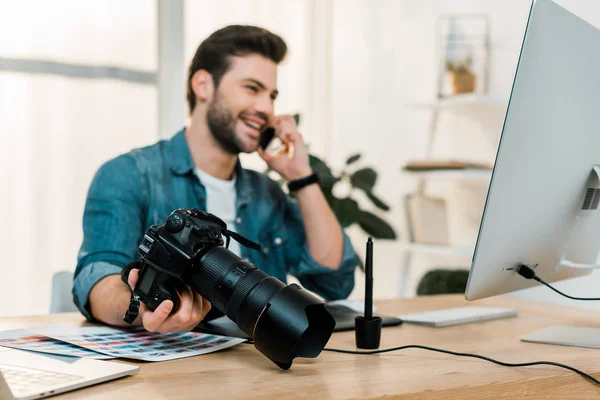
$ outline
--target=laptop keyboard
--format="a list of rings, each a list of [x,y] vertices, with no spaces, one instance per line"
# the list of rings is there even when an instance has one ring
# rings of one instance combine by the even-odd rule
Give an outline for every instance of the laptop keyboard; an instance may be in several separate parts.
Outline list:
[[[18,397],[21,393],[34,391],[38,390],[43,391],[47,388],[65,384],[82,379],[81,376],[57,373],[41,370],[4,365],[0,364],[0,370],[13,394]]]

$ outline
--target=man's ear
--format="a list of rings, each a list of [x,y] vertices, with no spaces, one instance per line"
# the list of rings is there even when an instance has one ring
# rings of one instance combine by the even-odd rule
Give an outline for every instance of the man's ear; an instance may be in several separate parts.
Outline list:
[[[199,102],[206,102],[211,100],[213,96],[214,90],[214,83],[211,74],[205,70],[201,69],[196,71],[192,77],[191,84],[192,89]]]

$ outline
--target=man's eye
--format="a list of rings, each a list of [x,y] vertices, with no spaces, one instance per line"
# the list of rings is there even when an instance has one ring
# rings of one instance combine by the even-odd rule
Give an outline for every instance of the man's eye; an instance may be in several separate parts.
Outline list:
[[[255,93],[258,93],[258,88],[254,86],[246,86],[246,88],[247,88],[251,91]]]

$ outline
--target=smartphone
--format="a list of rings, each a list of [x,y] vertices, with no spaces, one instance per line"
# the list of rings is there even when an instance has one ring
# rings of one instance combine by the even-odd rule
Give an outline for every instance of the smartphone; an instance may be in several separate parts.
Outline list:
[[[275,129],[271,127],[267,127],[261,134],[259,141],[259,145],[264,152],[271,154],[276,154],[283,148],[283,144],[275,135]],[[299,124],[300,118],[299,114],[294,114],[293,117],[297,125]]]

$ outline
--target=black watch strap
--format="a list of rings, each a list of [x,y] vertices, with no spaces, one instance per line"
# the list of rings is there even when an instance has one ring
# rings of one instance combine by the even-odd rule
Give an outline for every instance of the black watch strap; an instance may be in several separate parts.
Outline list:
[[[302,178],[288,182],[287,186],[290,193],[297,191],[311,184],[319,182],[319,178],[316,172],[313,172],[312,174]]]

